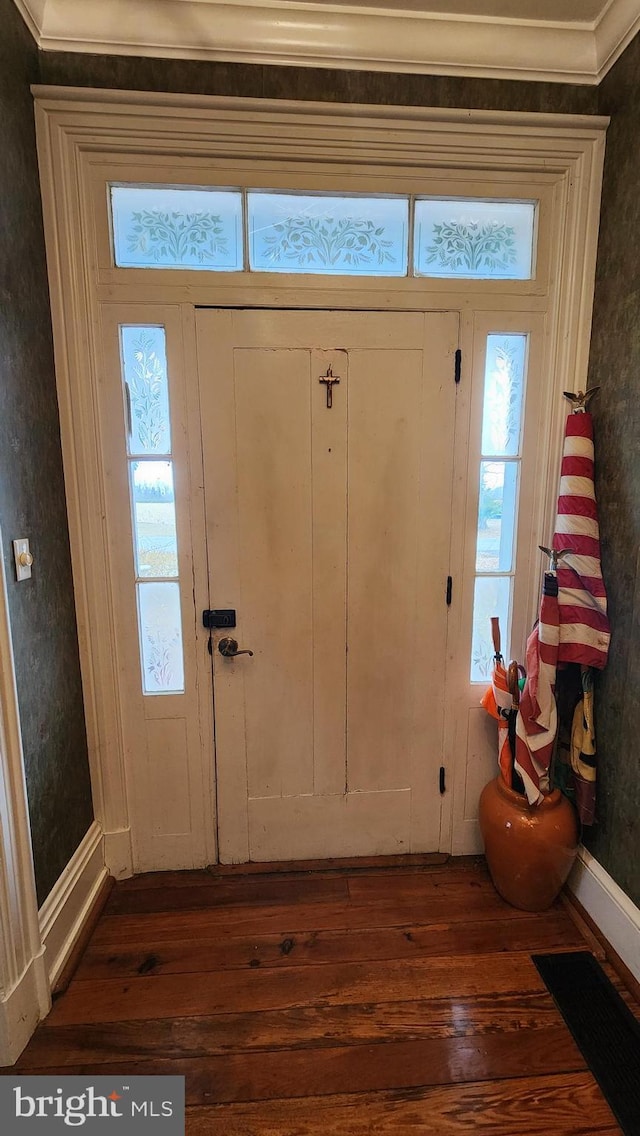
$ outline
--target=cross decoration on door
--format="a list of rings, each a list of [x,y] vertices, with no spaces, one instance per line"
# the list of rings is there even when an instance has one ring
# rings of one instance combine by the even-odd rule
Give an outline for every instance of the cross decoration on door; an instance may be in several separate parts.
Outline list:
[[[326,407],[331,410],[332,407],[332,386],[340,383],[340,378],[333,376],[332,366],[328,365],[327,374],[319,378],[319,382],[326,385]]]

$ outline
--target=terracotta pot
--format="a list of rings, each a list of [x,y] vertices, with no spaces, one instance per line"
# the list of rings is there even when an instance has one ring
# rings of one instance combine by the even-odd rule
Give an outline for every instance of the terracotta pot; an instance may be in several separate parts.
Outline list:
[[[508,788],[500,776],[484,787],[479,803],[479,819],[488,867],[495,887],[502,897],[515,907],[530,911],[542,911],[550,906],[566,881],[577,854],[579,834],[577,815],[569,800],[557,789],[546,795],[540,805],[531,807],[525,797]]]

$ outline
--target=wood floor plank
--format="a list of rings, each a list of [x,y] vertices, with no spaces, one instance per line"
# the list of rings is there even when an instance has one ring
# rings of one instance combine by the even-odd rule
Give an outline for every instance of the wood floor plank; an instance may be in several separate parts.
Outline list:
[[[563,1023],[536,1031],[466,1037],[392,1042],[383,1044],[289,1050],[270,1050],[184,1060],[153,1057],[143,1061],[127,1060],[102,1065],[100,1073],[108,1075],[184,1075],[186,1079],[186,1099],[189,1104],[205,1104],[343,1093],[357,1089],[362,1092],[394,1088],[409,1088],[558,1072],[574,1072],[585,1068],[585,1061]],[[90,1064],[65,1067],[65,1073],[84,1076],[95,1071]],[[58,1069],[45,1067],[41,1074],[54,1075]]]
[[[102,915],[76,976],[35,1035],[14,1070],[19,1073],[182,1074],[186,1080],[188,1108],[187,1136],[470,1136],[621,1136],[614,1120],[531,959],[530,952],[586,948],[580,929],[558,904],[540,916],[514,910],[495,893],[484,864],[476,858],[443,866],[404,859],[355,867],[322,864],[312,873],[299,864],[267,865],[259,872],[235,868],[146,876],[115,887],[109,915]]]
[[[414,1091],[397,1091],[330,1096],[293,1100],[188,1108],[186,1136],[371,1136],[485,1136],[619,1136],[621,1132],[591,1074],[581,1072],[567,1075],[531,1077],[440,1087]]]
[[[310,873],[293,878],[271,877],[203,878],[203,874],[197,874],[196,882],[168,880],[163,888],[154,880],[150,887],[116,888],[105,910],[107,914],[119,914],[174,911],[222,906],[260,904],[291,904],[351,898],[357,903],[388,902],[390,893],[389,872],[376,872],[364,875],[359,872],[350,874]],[[485,866],[478,865],[451,869],[445,872],[438,870],[396,871],[393,880],[394,897],[423,899],[427,901],[433,897],[448,897],[453,904],[464,902],[472,889],[480,889],[486,893],[493,893],[493,886]]]
[[[60,1067],[82,1063],[103,1064],[118,1058],[142,1060],[153,1057],[184,1058],[211,1056],[252,1050],[285,1049],[422,1040],[430,1038],[476,1037],[491,1034],[541,1030],[561,1024],[562,1018],[547,990],[522,994],[499,994],[453,999],[448,997],[390,1003],[369,1003],[362,1005],[306,1006],[274,1011],[231,1013],[207,1016],[49,1027],[46,1023],[40,1027],[18,1064],[22,1071],[48,1066]]]
[[[201,882],[194,886],[186,883],[172,886],[130,890],[115,888],[105,909],[105,914],[119,914],[189,910],[204,908],[252,905],[259,901],[262,906],[287,903],[292,904],[302,901],[307,904],[320,900],[343,900],[348,898],[348,882],[344,877],[337,876],[325,878],[279,879],[257,880],[246,877],[241,880],[210,880],[208,884]]]
[[[270,877],[280,878],[284,876],[295,878],[313,876],[326,878],[340,874],[344,875],[355,871],[359,874],[394,873],[405,873],[409,871],[436,871],[484,867],[483,857],[464,856],[452,857],[445,853],[421,853],[391,856],[333,859],[236,864],[231,865],[213,864],[204,869],[145,873],[118,882],[118,886],[122,891],[143,890],[154,887],[162,888],[184,883],[190,886],[207,885],[218,879],[230,880],[239,879],[249,876],[255,879]]]
[[[493,885],[486,867],[480,865],[474,868],[454,869],[448,872],[410,872],[398,873],[391,882],[388,876],[382,873],[363,875],[354,872],[346,878],[350,898],[356,903],[388,901],[391,887],[395,896],[422,898],[428,899],[439,895],[449,897],[452,902],[464,902],[469,894],[476,890],[487,892],[493,891]]]
[[[493,955],[471,956],[313,966],[293,966],[287,969],[256,969],[192,975],[188,983],[181,974],[84,982],[75,978],[65,995],[54,1006],[48,1020],[51,1025],[99,1021],[142,1019],[282,1008],[322,1003],[329,1005],[398,1001],[419,997],[467,997],[479,994],[542,990],[544,985],[528,954],[504,953],[498,963]]]
[[[462,897],[438,893],[422,897],[395,895],[391,884],[391,897],[385,901],[357,903],[347,901],[321,901],[310,903],[214,907],[208,909],[124,915],[104,914],[91,941],[102,944],[144,940],[151,934],[160,934],[164,941],[220,934],[230,930],[236,935],[280,934],[284,937],[297,933],[326,930],[353,930],[376,927],[404,927],[442,923],[461,923],[495,919],[507,915],[512,919],[527,918],[527,913],[512,908],[490,888],[472,890]]]
[[[506,918],[474,923],[444,923],[426,926],[378,928],[356,931],[315,931],[289,936],[274,934],[242,936],[230,935],[167,942],[162,934],[150,935],[141,943],[105,944],[91,942],[75,975],[83,980],[234,969],[343,962],[400,959],[452,954],[461,955],[512,951],[547,952],[557,950],[584,949],[584,939],[564,910],[554,911],[517,920]]]

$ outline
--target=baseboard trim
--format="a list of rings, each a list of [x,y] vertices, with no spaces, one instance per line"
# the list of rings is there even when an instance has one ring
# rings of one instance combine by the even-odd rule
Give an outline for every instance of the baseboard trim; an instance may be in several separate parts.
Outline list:
[[[7,1067],[14,1064],[24,1049],[42,1017],[47,1013],[50,1006],[47,983],[44,974],[43,957],[42,953],[30,961],[19,980],[9,994],[0,999],[0,1066]]]
[[[567,886],[603,937],[617,955],[636,981],[640,982],[640,910],[585,847],[581,847]]]
[[[104,841],[104,859],[110,874],[116,880],[128,878],[133,875],[133,863],[131,833],[130,826],[122,829],[111,831],[104,831],[103,835]]]
[[[85,920],[57,979],[55,985],[51,992],[54,999],[66,991],[79,965],[108,900],[115,883],[114,877],[107,874],[98,890],[93,902],[89,909]]]
[[[62,973],[70,958],[98,896],[108,877],[109,873],[104,861],[104,842],[102,829],[98,822],[94,822],[41,908],[39,914],[41,935],[45,950],[45,963],[51,988],[55,988]]]

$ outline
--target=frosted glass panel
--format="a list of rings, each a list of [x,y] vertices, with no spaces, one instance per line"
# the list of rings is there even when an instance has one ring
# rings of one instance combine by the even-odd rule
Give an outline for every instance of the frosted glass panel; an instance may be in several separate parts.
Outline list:
[[[510,572],[512,568],[516,514],[519,462],[493,462],[483,461],[481,465],[476,560],[476,572]]]
[[[483,455],[512,456],[519,452],[521,432],[527,335],[492,334],[487,337],[482,434],[482,451]]]
[[[473,623],[471,672],[470,677],[472,682],[488,681],[491,675],[494,654],[491,633],[491,617],[499,616],[503,649],[507,650],[509,634],[509,618],[511,577],[478,577],[475,582]]]
[[[243,270],[242,226],[242,194],[238,191],[223,191],[203,189],[130,186],[111,186],[111,202],[115,264],[120,267],[171,268],[226,271]]]
[[[136,557],[136,572],[138,577],[178,577],[177,541],[172,462],[145,461],[131,463],[132,491],[134,522],[134,538]]]
[[[408,241],[408,198],[332,197],[250,192],[248,196],[250,267],[255,270],[276,272],[390,276],[406,276]]]
[[[140,640],[143,688],[145,694],[183,693],[184,689],[184,675],[179,587],[177,583],[142,582],[137,584]]]
[[[416,275],[492,279],[530,279],[532,274],[533,242],[535,204],[531,202],[500,202],[486,201],[429,199],[416,201],[415,212],[414,262]]]
[[[128,449],[130,454],[169,454],[171,445],[165,335],[164,328],[149,326],[121,326],[121,347],[123,375],[127,390],[129,429]]]

